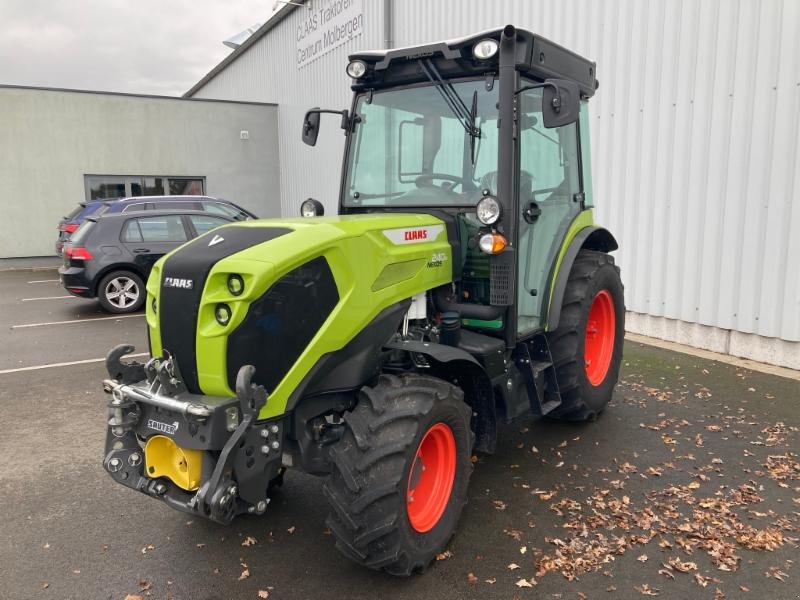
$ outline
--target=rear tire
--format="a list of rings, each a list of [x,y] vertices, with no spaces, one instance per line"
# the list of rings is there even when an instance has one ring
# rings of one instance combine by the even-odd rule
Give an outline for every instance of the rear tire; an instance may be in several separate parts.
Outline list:
[[[405,577],[427,566],[448,544],[454,533],[467,496],[468,483],[472,468],[471,455],[473,437],[470,427],[471,410],[463,400],[463,391],[448,383],[432,377],[411,374],[400,377],[383,375],[375,386],[362,388],[359,401],[353,411],[344,415],[345,431],[343,438],[330,450],[334,469],[323,489],[332,509],[326,523],[335,536],[337,549],[360,565]]]
[[[548,343],[553,360],[562,401],[562,405],[549,413],[549,417],[567,421],[586,421],[594,418],[602,412],[610,400],[618,378],[623,349],[625,309],[623,285],[612,257],[602,252],[580,250],[572,267],[564,295],[559,324],[556,330],[548,334]]]
[[[97,291],[98,299],[103,309],[110,313],[123,314],[135,312],[143,306],[146,295],[144,283],[138,275],[129,271],[115,271],[104,276],[99,283]]]

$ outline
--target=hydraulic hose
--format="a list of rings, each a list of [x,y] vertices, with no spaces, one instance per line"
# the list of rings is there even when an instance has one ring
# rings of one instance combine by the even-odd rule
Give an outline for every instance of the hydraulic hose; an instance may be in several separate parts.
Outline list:
[[[501,317],[507,308],[506,306],[497,306],[455,302],[448,298],[448,286],[442,286],[434,290],[434,300],[437,308],[442,312],[449,311],[454,311],[459,313],[462,318],[467,318],[491,321]]]

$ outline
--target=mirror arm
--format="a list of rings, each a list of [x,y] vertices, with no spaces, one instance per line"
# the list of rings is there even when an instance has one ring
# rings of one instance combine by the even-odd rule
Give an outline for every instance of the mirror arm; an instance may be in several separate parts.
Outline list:
[[[342,118],[341,123],[341,128],[347,131],[351,128],[352,124],[356,123],[360,121],[360,117],[355,115],[351,118],[347,109],[341,110],[340,111],[328,109],[316,109],[312,111],[320,114],[332,114],[341,115]]]
[[[552,102],[552,108],[558,113],[560,113],[561,107],[561,97],[558,86],[548,80],[542,83],[527,85],[513,92],[515,96],[525,91],[548,87],[552,87],[555,93]]]

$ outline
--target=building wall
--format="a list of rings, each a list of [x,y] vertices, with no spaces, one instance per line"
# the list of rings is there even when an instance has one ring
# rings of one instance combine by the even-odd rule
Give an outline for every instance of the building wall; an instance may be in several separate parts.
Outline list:
[[[4,225],[0,240],[0,257],[53,256],[57,221],[85,198],[84,174],[206,176],[206,194],[229,198],[261,216],[275,216],[281,213],[277,198],[279,164],[276,132],[277,119],[275,106],[224,102],[212,102],[27,88],[0,87],[0,157],[0,195]],[[240,130],[249,130],[250,140],[240,140]]]
[[[598,220],[614,232],[621,244],[616,258],[623,271],[629,330],[800,369],[800,180],[800,2],[793,0],[568,0],[556,3],[524,0],[397,0],[391,2],[392,36],[395,47],[451,38],[510,23],[532,30],[597,61],[600,88],[591,103],[593,172]],[[300,70],[295,65],[295,30],[308,11],[299,7],[195,93],[195,97],[257,100],[279,103],[279,135],[284,168],[280,176],[283,214],[295,214],[300,200],[312,194],[335,211],[342,141],[333,118],[324,122],[319,144],[314,150],[301,145],[299,133],[303,110],[311,106],[339,108],[349,105],[349,82],[344,73],[347,52],[384,46],[383,2],[364,0],[364,33]],[[323,0],[311,0],[312,8],[319,9]]]

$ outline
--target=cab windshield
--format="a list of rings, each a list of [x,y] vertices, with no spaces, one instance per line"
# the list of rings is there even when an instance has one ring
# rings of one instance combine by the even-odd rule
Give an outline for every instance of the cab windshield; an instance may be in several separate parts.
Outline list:
[[[352,207],[389,206],[474,206],[484,188],[496,194],[498,94],[496,85],[490,90],[486,90],[486,79],[445,83],[461,102],[449,103],[442,95],[443,87],[430,84],[363,94],[358,97],[355,111],[358,118],[351,141],[346,174],[344,205]],[[453,103],[467,108],[470,119],[460,116]]]

